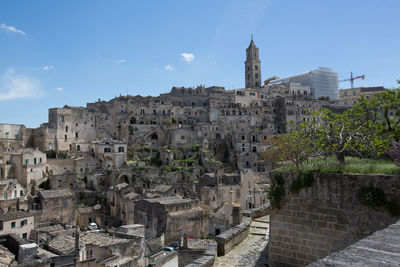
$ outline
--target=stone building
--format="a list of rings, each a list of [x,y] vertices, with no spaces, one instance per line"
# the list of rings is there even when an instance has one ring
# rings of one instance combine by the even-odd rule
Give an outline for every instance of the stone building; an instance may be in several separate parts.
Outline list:
[[[383,92],[387,89],[381,86],[378,87],[361,87],[355,88],[343,89],[339,90],[339,99],[343,101],[347,104],[350,105],[354,105],[358,103],[358,101],[357,100],[363,96],[368,99],[369,98],[373,97],[374,95],[378,93]]]
[[[2,179],[4,180],[0,180],[0,200],[5,200],[21,198],[25,196],[26,194],[26,188],[19,184],[17,180],[15,179]]]
[[[195,199],[183,199],[177,196],[172,197],[166,197],[150,199],[144,199],[135,201],[134,221],[145,226],[146,234],[146,239],[151,239],[164,235],[165,244],[166,243],[174,241],[179,241],[183,232],[194,238],[199,237],[207,232],[208,226],[204,211],[199,205],[199,200]]]
[[[23,148],[15,151],[10,152],[10,159],[9,161],[12,166],[14,176],[9,178],[16,178],[22,185],[26,187],[32,184],[40,184],[47,175],[47,159],[46,154],[41,151],[37,149],[27,148]]]
[[[75,224],[75,211],[76,207],[75,200],[75,195],[68,189],[61,189],[59,190],[48,190],[40,191],[38,195],[38,201],[40,210],[42,210],[42,221],[49,221],[53,219],[57,219],[65,223],[70,224]]]
[[[34,212],[17,211],[0,215],[0,236],[12,234],[15,234],[21,238],[26,239],[29,237],[30,233],[34,228]]]

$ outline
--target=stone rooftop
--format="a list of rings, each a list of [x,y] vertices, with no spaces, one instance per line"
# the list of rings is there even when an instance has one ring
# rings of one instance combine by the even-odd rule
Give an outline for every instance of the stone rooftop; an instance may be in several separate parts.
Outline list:
[[[108,235],[108,234],[97,232],[87,232],[81,233],[79,239],[80,245],[91,245],[95,246],[102,247],[112,246],[118,244],[130,242],[129,240]],[[74,250],[75,244],[75,238],[71,236],[67,235],[60,235],[49,242],[49,248],[52,248],[58,251],[64,255],[66,255]]]
[[[333,253],[328,256],[309,265],[309,267],[326,266],[336,266],[334,267],[345,266],[399,266],[400,260],[400,219],[399,221],[382,230],[380,230],[348,247],[341,251]]]
[[[57,190],[48,190],[40,191],[41,196],[44,198],[50,198],[65,197],[74,196],[73,192],[68,189],[61,189]]]
[[[16,211],[14,212],[9,212],[4,214],[0,214],[0,221],[5,221],[19,219],[29,217],[31,217],[38,213],[37,211]]]

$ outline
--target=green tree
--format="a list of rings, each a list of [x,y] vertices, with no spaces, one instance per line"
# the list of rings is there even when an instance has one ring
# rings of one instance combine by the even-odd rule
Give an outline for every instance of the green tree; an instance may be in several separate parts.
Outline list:
[[[298,169],[301,164],[310,156],[312,146],[311,145],[308,138],[306,138],[305,132],[301,131],[294,131],[290,133],[273,136],[269,141],[271,146],[267,150],[262,153],[262,158],[271,160],[273,162],[286,161],[290,161],[294,163]]]

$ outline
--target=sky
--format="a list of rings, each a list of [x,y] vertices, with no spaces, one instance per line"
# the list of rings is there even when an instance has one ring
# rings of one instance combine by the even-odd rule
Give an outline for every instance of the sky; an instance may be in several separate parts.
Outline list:
[[[36,127],[48,121],[48,109],[65,105],[82,106],[99,99],[108,100],[120,95],[157,95],[170,91],[173,86],[195,87],[199,85],[211,86],[216,85],[230,89],[243,88],[245,52],[253,33],[255,44],[260,48],[261,72],[263,80],[275,75],[282,77],[307,71],[323,66],[329,67],[338,72],[340,79],[349,78],[350,72],[365,76],[365,80],[355,80],[355,86],[376,86],[395,87],[400,76],[400,23],[399,18],[400,0],[234,0],[157,0],[138,1],[134,0],[79,0],[61,1],[1,0],[0,5],[0,123],[24,124],[28,127]],[[349,82],[342,82],[339,88],[350,88]]]

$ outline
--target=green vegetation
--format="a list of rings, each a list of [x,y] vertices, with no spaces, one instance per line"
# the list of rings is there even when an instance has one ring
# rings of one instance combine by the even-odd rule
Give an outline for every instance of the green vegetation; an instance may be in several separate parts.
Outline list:
[[[325,157],[334,155],[338,163],[341,167],[338,169],[344,169],[347,162],[344,157],[350,156],[367,159],[380,159],[394,153],[389,153],[394,143],[400,141],[400,89],[394,89],[379,93],[369,99],[361,98],[358,104],[351,108],[341,113],[335,113],[328,109],[323,109],[312,114],[308,120],[300,124],[294,125],[296,130],[287,135],[279,136],[270,141],[271,148],[264,153],[264,157],[270,157],[274,162],[285,161],[291,161],[295,163],[298,170],[305,161],[312,157]]]
[[[77,178],[78,185],[79,184],[85,184],[85,180],[84,177],[81,177]]]
[[[291,192],[294,193],[298,193],[302,188],[311,187],[314,182],[313,172],[312,171],[308,171],[306,172],[300,172],[296,180],[293,181],[291,185]]]
[[[85,204],[83,203],[79,203],[78,205],[77,203],[77,208],[84,208],[85,206]]]
[[[337,158],[333,156],[328,157],[324,158],[321,157],[312,159],[305,162],[297,169],[294,164],[288,164],[280,166],[275,170],[285,172],[294,172],[298,171],[303,172],[310,172],[312,171],[318,173],[347,173],[370,174],[379,174],[400,175],[400,170],[391,160],[377,159],[379,160],[371,159],[364,159],[353,157],[345,157],[345,165],[341,165],[337,159]]]
[[[58,152],[54,150],[47,150],[49,151],[45,151],[46,155],[47,158],[50,159],[57,159],[55,158],[62,159],[66,159],[68,156],[69,155],[65,152],[58,151]]]
[[[213,163],[217,164],[221,166],[224,164],[220,161],[215,160],[214,156],[213,158],[212,158],[207,162],[212,163]]]
[[[154,169],[154,167],[150,166],[137,166],[139,165],[133,167],[134,172],[135,171],[137,171],[149,169]]]
[[[400,205],[396,202],[392,200],[391,201],[387,200],[387,199],[384,192],[380,189],[371,185],[364,187],[360,189],[358,193],[359,199],[363,204],[371,207],[375,209],[383,208],[393,216],[397,216],[400,215]]]
[[[284,180],[282,174],[278,173],[274,173],[271,185],[267,192],[267,196],[270,201],[271,201],[271,205],[274,207],[279,208],[279,203],[280,201],[283,197],[285,193],[284,184]]]

